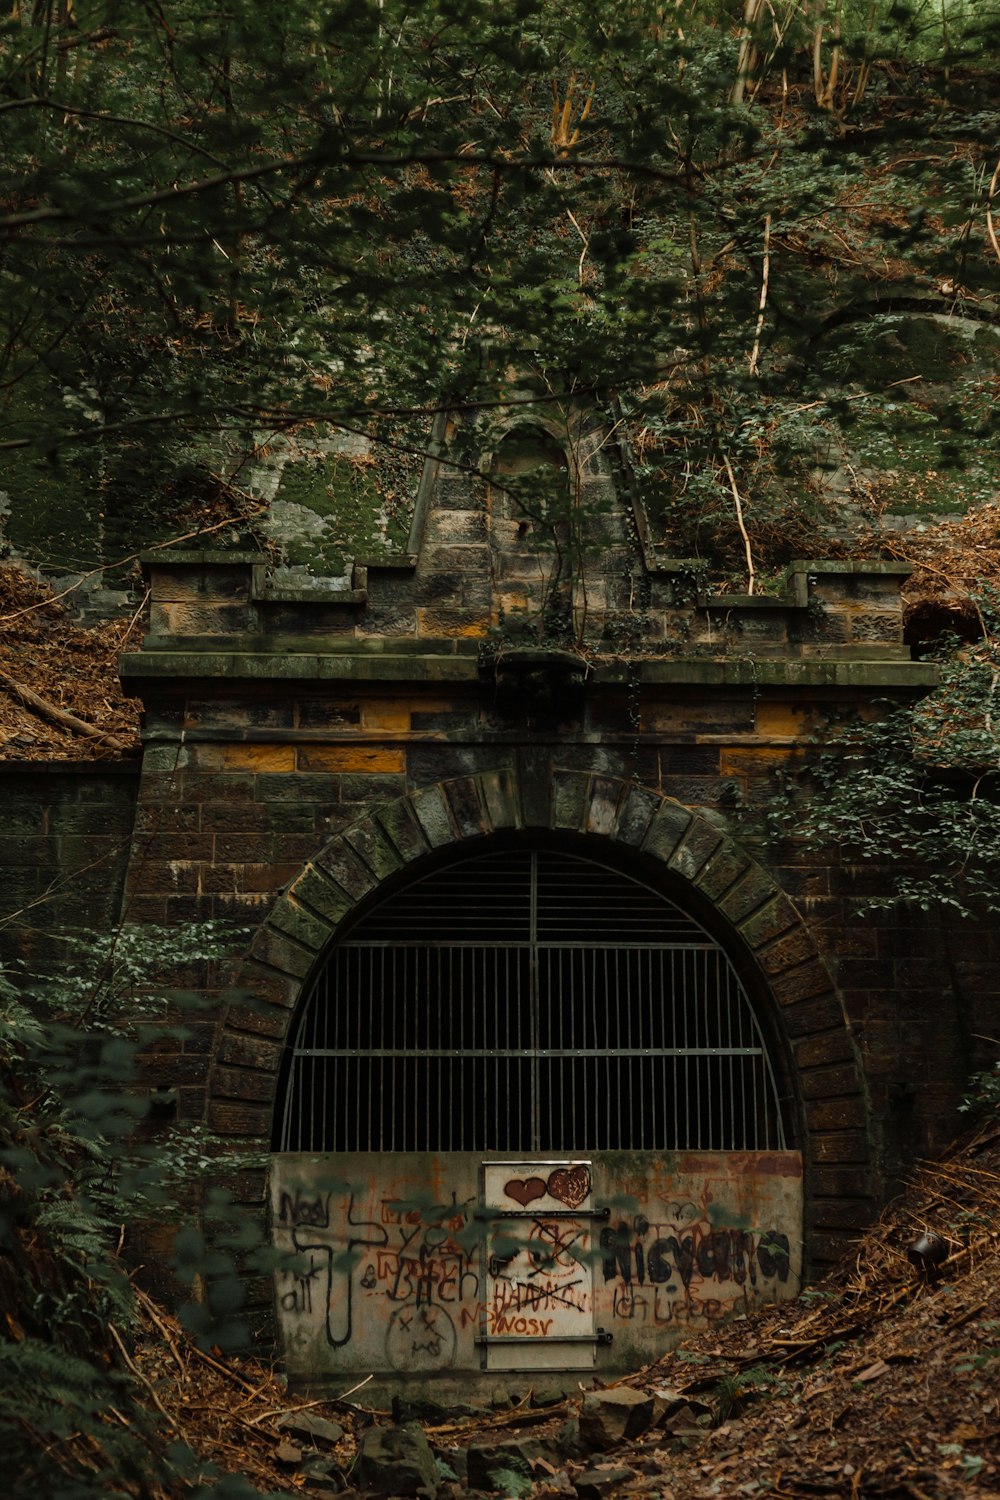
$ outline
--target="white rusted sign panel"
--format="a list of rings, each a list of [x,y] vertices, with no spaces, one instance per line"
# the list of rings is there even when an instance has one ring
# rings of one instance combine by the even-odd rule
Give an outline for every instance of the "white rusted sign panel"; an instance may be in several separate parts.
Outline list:
[[[528,1160],[483,1163],[483,1218],[489,1229],[485,1240],[484,1316],[481,1336],[487,1370],[584,1368],[594,1366],[597,1335],[594,1320],[593,1192],[591,1162],[564,1160],[552,1161]]]

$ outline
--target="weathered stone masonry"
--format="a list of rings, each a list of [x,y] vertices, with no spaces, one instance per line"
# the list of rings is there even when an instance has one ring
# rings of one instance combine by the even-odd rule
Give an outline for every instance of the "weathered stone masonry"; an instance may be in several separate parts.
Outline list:
[[[801,752],[821,716],[889,697],[909,698],[934,684],[934,668],[911,661],[902,641],[899,587],[906,570],[891,564],[796,563],[781,597],[700,597],[690,565],[656,561],[623,510],[610,510],[591,560],[562,602],[580,629],[577,649],[527,643],[552,587],[552,570],[484,482],[428,466],[407,555],[356,566],[349,584],[278,585],[255,553],[154,554],[146,563],[152,594],[150,634],[121,670],[145,704],[144,754],[122,912],[131,921],[168,924],[226,915],[255,932],[239,974],[198,976],[209,994],[235,978],[259,1003],[224,1005],[184,1043],[163,1042],[149,1061],[149,1082],[177,1089],[181,1119],[206,1119],[221,1135],[268,1145],[285,1041],[302,985],[340,929],[379,892],[450,855],[498,840],[534,839],[585,852],[655,882],[718,937],[767,1011],[793,1135],[805,1158],[806,1266],[814,1270],[837,1253],[912,1158],[945,1143],[974,1053],[973,1034],[997,1034],[998,964],[994,938],[977,930],[944,932],[892,915],[852,918],[850,900],[885,872],[845,870],[834,854],[744,847],[734,829],[733,807],[754,800],[776,769]],[[586,458],[584,485],[612,486],[602,453]],[[259,1183],[250,1175],[233,1184],[249,1203],[259,1201]]]

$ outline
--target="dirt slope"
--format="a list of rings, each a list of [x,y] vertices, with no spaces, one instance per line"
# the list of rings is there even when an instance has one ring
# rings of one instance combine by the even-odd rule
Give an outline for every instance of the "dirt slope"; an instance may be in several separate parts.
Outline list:
[[[513,1442],[525,1448],[532,1478],[513,1481],[509,1492],[540,1497],[644,1494],[680,1500],[734,1496],[899,1496],[922,1500],[1000,1493],[1000,1120],[995,1114],[962,1148],[940,1163],[926,1166],[859,1245],[854,1258],[794,1303],[770,1308],[697,1338],[620,1384],[653,1395],[654,1424],[608,1451],[574,1450],[573,1423],[583,1395],[537,1410],[527,1388],[516,1408],[468,1417],[433,1414],[424,1429],[434,1451],[455,1472],[464,1467],[459,1450]],[[223,1470],[244,1474],[265,1491],[316,1496],[355,1490],[357,1441],[374,1425],[391,1425],[392,1414],[365,1409],[363,1388],[343,1401],[291,1400],[272,1370],[197,1354],[167,1315],[146,1303],[144,1338],[134,1358],[143,1377],[188,1443]],[[295,1435],[277,1423],[288,1412],[323,1417],[345,1429],[337,1441]],[[929,1274],[911,1264],[906,1248],[928,1229],[943,1237],[946,1259]],[[463,1481],[440,1484],[441,1500],[473,1493]]]
[[[0,565],[0,758],[9,761],[71,760],[116,757],[138,751],[139,704],[123,694],[117,672],[117,658],[127,638],[134,639],[138,622],[129,619],[115,620],[91,629],[72,625],[62,602],[52,600],[51,589],[12,564]]]

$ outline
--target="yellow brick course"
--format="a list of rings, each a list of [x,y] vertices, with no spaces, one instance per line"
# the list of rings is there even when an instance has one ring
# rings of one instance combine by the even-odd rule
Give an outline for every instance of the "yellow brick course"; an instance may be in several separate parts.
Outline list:
[[[809,709],[799,708],[784,702],[758,702],[756,709],[756,730],[763,737],[777,736],[782,737],[800,736],[809,731],[811,715]]]
[[[491,621],[488,613],[473,615],[454,613],[424,608],[417,608],[418,635],[426,637],[471,638],[479,638],[485,636],[490,628]]]
[[[196,758],[198,769],[218,769],[224,771],[246,770],[256,772],[289,772],[295,769],[294,747],[287,745],[259,744],[227,744],[219,746],[198,746]]]
[[[377,700],[361,704],[361,722],[364,728],[392,731],[407,731],[410,727],[411,713],[414,705],[410,703],[402,703],[397,700]]]
[[[439,714],[464,711],[461,702],[451,698],[414,696],[408,699],[374,699],[361,704],[361,724],[364,729],[397,732],[405,732],[411,728],[413,714]]]
[[[787,764],[791,756],[795,753],[792,747],[775,747],[763,746],[751,746],[722,748],[720,752],[720,776],[725,777],[752,775],[765,775],[777,767]]]
[[[299,770],[314,772],[399,773],[405,771],[405,752],[400,748],[369,748],[346,746],[300,746],[297,753]]]

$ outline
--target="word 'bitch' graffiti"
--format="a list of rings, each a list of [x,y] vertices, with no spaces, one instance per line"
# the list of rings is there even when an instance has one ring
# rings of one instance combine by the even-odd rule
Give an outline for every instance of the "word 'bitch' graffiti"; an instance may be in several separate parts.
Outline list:
[[[309,1320],[323,1316],[326,1342],[331,1349],[339,1349],[353,1341],[358,1296],[382,1298],[394,1305],[385,1324],[385,1355],[392,1368],[420,1369],[447,1366],[454,1361],[458,1335],[447,1305],[480,1304],[476,1247],[455,1238],[465,1229],[473,1212],[473,1199],[427,1208],[410,1208],[388,1199],[380,1201],[377,1219],[359,1215],[355,1192],[310,1194],[283,1191],[278,1198],[278,1225],[290,1231],[292,1249],[307,1260],[307,1266],[284,1272],[278,1302],[284,1313]]]

